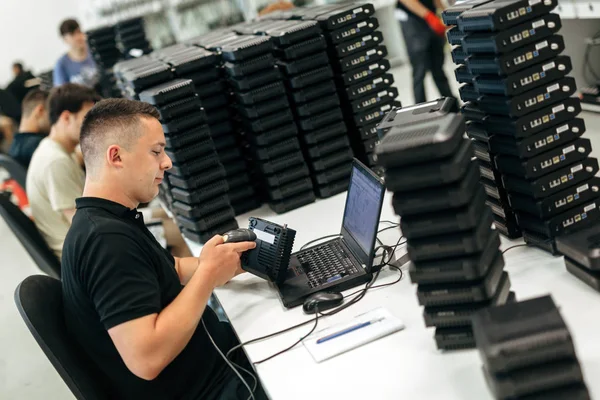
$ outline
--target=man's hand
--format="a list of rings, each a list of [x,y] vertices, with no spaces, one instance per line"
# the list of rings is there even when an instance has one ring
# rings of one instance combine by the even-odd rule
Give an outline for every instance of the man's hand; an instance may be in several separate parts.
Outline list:
[[[425,21],[434,32],[438,35],[442,37],[444,37],[446,31],[446,27],[441,20],[437,15],[430,11],[426,13],[424,17],[423,17]]]
[[[197,270],[201,273],[206,274],[212,279],[215,287],[222,286],[234,277],[242,272],[240,260],[241,253],[256,247],[256,242],[224,243],[222,235],[217,235],[205,243],[199,258],[199,262]]]

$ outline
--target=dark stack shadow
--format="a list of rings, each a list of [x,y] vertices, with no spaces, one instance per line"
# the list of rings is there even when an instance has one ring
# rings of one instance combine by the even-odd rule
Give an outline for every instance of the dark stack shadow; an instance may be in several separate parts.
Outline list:
[[[338,94],[333,79],[333,72],[327,52],[327,44],[318,23],[314,21],[266,20],[234,26],[234,30],[241,34],[261,35],[270,37],[274,45],[274,54],[277,66],[283,77],[286,86],[288,100],[298,128],[301,146],[308,166],[316,195],[321,198],[329,197],[347,190],[349,183],[353,153],[349,141]],[[297,168],[296,174],[305,174],[305,166]]]
[[[454,99],[444,99],[439,101],[393,110],[380,125],[381,141],[376,145],[375,154],[378,164],[383,168],[387,190],[394,192],[393,205],[395,212],[399,215],[402,234],[406,239],[410,261],[409,271],[412,282],[417,284],[417,296],[420,305],[424,306],[424,319],[427,327],[436,327],[435,338],[438,349],[450,350],[475,347],[470,316],[478,310],[493,305],[505,304],[511,296],[509,275],[504,271],[504,258],[499,250],[500,242],[499,234],[492,229],[493,215],[486,203],[486,193],[479,181],[478,164],[472,161],[473,147],[470,140],[463,138],[465,123],[462,115],[451,112]]]
[[[577,91],[574,79],[566,76],[572,69],[571,58],[559,54],[565,49],[563,37],[557,34],[561,27],[560,16],[549,12],[557,5],[556,0],[533,2],[523,0],[487,1],[478,0],[454,6],[444,13],[444,23],[455,26],[448,32],[449,43],[459,45],[453,49],[453,59],[460,67],[456,69],[456,79],[465,85],[460,87],[461,98],[468,103],[462,108],[467,121],[467,133],[473,141],[490,207],[494,213],[497,228],[510,238],[517,237],[521,231],[526,242],[558,255],[554,238],[594,223],[600,216],[598,209],[598,179],[593,177],[598,171],[598,160],[588,157],[591,151],[590,140],[581,137],[585,130],[584,120],[575,117],[581,112],[580,99],[571,96]]]
[[[143,18],[139,17],[121,21],[116,24],[115,27],[117,42],[122,53],[126,57],[135,57],[141,54],[147,54],[151,53],[153,49],[146,36],[145,25]]]
[[[590,398],[576,354],[572,337],[557,307],[549,295],[525,301],[485,309],[476,313],[473,317],[473,329],[478,348],[483,364],[483,370],[486,381],[495,398],[500,400],[509,399],[532,399],[589,400]]]
[[[225,169],[216,151],[207,123],[207,119],[196,94],[193,82],[189,79],[176,79],[148,89],[140,93],[140,100],[154,105],[159,112],[166,141],[166,152],[173,162],[173,167],[165,173],[165,181],[168,181],[169,197],[171,209],[184,236],[198,243],[204,243],[216,234],[222,234],[238,227],[233,209],[227,194],[229,189]]]
[[[121,93],[117,85],[117,82],[113,72],[113,66],[121,59],[121,51],[117,48],[115,26],[104,26],[86,32],[88,46],[91,54],[98,68],[99,78],[97,86],[97,90],[104,98],[110,98],[121,97]]]

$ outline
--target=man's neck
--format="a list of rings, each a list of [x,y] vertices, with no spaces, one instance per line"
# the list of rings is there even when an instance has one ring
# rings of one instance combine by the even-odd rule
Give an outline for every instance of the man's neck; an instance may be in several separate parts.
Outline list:
[[[22,119],[22,120],[19,127],[19,133],[25,132],[28,133],[40,133],[40,130],[38,124],[34,121],[33,121],[26,119]]]
[[[68,139],[67,135],[65,134],[55,127],[53,127],[49,135],[50,139],[58,144],[64,149],[66,153],[71,154],[73,153],[77,145]]]
[[[87,58],[88,52],[86,47],[81,47],[83,48],[73,48],[69,50],[68,55],[73,61],[81,62],[85,60]]]
[[[100,183],[100,181],[110,181],[108,180],[102,179],[98,181],[92,179],[87,175],[83,195],[83,197],[93,197],[105,199],[122,205],[130,209],[138,208],[139,203],[128,197],[126,193],[125,193],[114,188],[120,185],[109,185]]]

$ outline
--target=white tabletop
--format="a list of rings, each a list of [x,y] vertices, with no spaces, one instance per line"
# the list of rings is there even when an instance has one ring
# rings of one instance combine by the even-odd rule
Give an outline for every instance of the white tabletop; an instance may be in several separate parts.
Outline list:
[[[463,399],[484,400],[493,398],[485,383],[478,352],[474,350],[444,352],[437,350],[433,337],[434,329],[425,328],[422,312],[416,297],[416,288],[406,274],[401,282],[389,287],[370,290],[363,300],[334,316],[319,320],[318,330],[333,324],[347,321],[360,314],[378,307],[384,307],[404,322],[406,329],[324,362],[317,364],[301,344],[292,350],[255,367],[270,398],[277,400],[308,399]],[[505,253],[506,266],[518,301],[551,293],[570,329],[592,398],[600,396],[600,382],[592,378],[600,375],[600,343],[598,336],[600,309],[600,295],[568,273],[565,268],[563,259],[530,247],[517,247]],[[301,307],[289,310],[283,307],[274,288],[265,281],[250,274],[243,274],[215,292],[242,343],[312,318],[303,314]],[[302,244],[325,235],[339,233],[346,193],[279,215],[264,207],[237,218],[241,227],[247,226],[249,216],[260,217],[279,224],[286,223],[297,232],[294,250],[298,250]],[[244,347],[251,361],[256,362],[291,345],[311,329],[311,323],[277,337]],[[399,221],[391,206],[391,194],[387,192],[381,220]],[[399,230],[393,229],[379,235],[385,244],[394,245],[399,237]],[[376,283],[392,282],[399,275],[386,268]],[[193,254],[199,254],[202,246],[188,241]],[[502,248],[523,242],[503,240]],[[401,247],[396,255],[401,255],[406,251]]]

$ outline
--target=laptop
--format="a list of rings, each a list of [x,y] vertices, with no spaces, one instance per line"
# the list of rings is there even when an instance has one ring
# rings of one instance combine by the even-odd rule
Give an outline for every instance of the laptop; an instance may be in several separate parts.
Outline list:
[[[313,246],[292,254],[286,279],[278,288],[280,297],[285,307],[290,308],[300,305],[309,295],[322,291],[343,291],[368,282],[372,276],[373,263],[375,256],[375,244],[380,217],[385,191],[385,187],[380,177],[359,161],[354,158],[340,235],[335,239]]]

